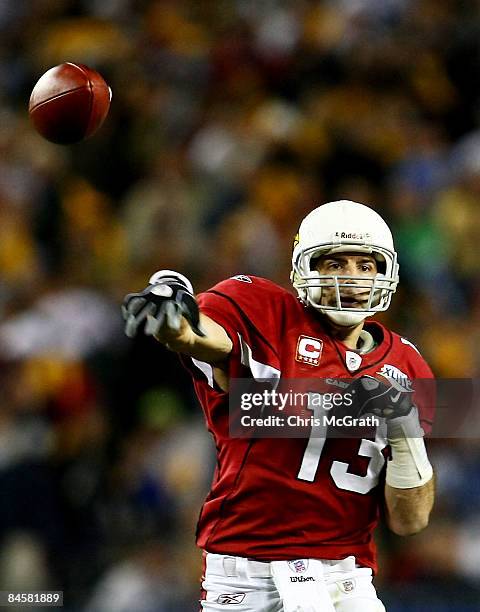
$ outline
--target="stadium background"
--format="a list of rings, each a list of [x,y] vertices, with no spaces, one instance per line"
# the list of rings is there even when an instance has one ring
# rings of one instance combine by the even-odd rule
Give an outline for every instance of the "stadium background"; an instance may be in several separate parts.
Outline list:
[[[125,293],[143,287],[152,272],[165,266],[188,274],[199,292],[233,273],[264,275],[287,287],[292,237],[302,216],[318,203],[342,197],[370,203],[390,221],[397,240],[402,285],[384,321],[419,345],[439,377],[478,376],[480,328],[480,211],[480,7],[475,0],[202,0],[0,0],[0,402],[0,589],[65,589],[65,610],[95,612],[183,612],[196,609],[201,558],[194,546],[194,523],[213,470],[212,449],[186,375],[174,356],[148,339],[126,340],[118,308]],[[401,539],[380,530],[381,571],[376,584],[390,612],[480,610],[480,446],[476,440],[452,440],[431,444],[431,456],[439,477],[438,499],[430,528],[416,537]],[[86,63],[102,72],[114,91],[111,112],[101,131],[90,141],[66,148],[49,144],[33,132],[26,113],[30,89],[45,69],[67,60]]]

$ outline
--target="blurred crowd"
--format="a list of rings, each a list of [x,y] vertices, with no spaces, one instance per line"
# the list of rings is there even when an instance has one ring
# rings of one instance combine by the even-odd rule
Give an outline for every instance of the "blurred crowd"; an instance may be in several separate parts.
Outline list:
[[[399,252],[401,287],[383,321],[418,345],[439,378],[475,378],[480,372],[480,10],[477,0],[20,0],[0,0],[0,589],[64,589],[66,610],[92,612],[184,612],[197,609],[202,558],[193,545],[196,516],[210,481],[215,457],[188,379],[176,358],[150,339],[128,340],[123,336],[119,305],[125,293],[142,288],[155,269],[177,269],[191,278],[198,293],[233,273],[258,274],[289,288],[291,244],[302,216],[322,202],[345,197],[372,205],[391,223]],[[390,612],[480,610],[480,444],[476,439],[432,440],[431,455],[438,477],[438,500],[431,526],[425,533],[404,540],[380,531],[381,570],[376,584]],[[110,114],[100,131],[89,141],[67,147],[50,144],[33,131],[26,112],[31,88],[45,70],[64,61],[82,62],[100,71],[114,91]]]

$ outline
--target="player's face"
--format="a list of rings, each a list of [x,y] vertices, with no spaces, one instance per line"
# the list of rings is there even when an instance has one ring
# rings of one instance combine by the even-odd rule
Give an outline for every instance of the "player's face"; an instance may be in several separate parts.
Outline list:
[[[371,255],[358,254],[340,253],[341,254],[321,256],[316,262],[315,268],[321,275],[355,277],[346,279],[339,279],[341,303],[342,307],[362,309],[367,308],[372,279],[377,273],[377,262]],[[336,287],[323,287],[321,304],[327,306],[337,306]],[[342,288],[347,282],[349,286]]]

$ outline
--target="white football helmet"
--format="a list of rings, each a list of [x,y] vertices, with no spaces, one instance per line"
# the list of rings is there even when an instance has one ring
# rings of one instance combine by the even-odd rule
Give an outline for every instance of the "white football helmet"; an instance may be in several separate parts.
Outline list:
[[[302,302],[324,313],[334,322],[343,326],[357,325],[367,317],[388,308],[399,281],[397,258],[390,229],[380,215],[372,209],[362,204],[347,200],[340,200],[319,206],[307,215],[302,222],[295,240],[293,248],[291,281]],[[377,263],[378,272],[371,277],[324,275],[313,269],[312,261],[322,255],[335,254],[343,252],[364,253],[373,256]],[[363,289],[366,296],[363,309],[342,305],[342,292],[345,288],[351,291]],[[329,296],[335,296],[334,303],[329,298],[329,304],[322,304],[322,292],[328,289]]]

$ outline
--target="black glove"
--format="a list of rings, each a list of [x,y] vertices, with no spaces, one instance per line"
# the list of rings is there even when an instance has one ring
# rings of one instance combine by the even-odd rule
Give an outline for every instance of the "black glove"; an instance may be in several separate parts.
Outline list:
[[[153,275],[150,279],[150,283],[142,292],[126,294],[122,307],[122,314],[125,321],[125,332],[127,336],[133,338],[144,324],[144,334],[149,335],[156,335],[164,325],[173,330],[179,330],[181,322],[181,316],[185,316],[193,331],[200,337],[206,336],[199,324],[199,308],[193,293],[193,288],[189,280],[177,272],[169,270],[161,270]]]
[[[413,390],[409,390],[392,378],[383,375],[381,379],[373,376],[365,375],[353,382],[349,390],[352,394],[356,415],[360,416],[364,414],[370,413],[388,420],[408,415],[414,407],[413,398]]]

